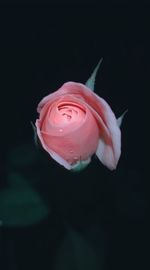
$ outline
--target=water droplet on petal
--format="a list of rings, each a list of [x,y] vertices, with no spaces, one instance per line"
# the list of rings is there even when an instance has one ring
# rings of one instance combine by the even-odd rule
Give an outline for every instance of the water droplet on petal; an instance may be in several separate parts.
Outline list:
[[[59,129],[59,132],[62,132],[63,130],[64,129]]]
[[[77,155],[75,158],[74,156],[74,160],[78,160],[78,159]]]

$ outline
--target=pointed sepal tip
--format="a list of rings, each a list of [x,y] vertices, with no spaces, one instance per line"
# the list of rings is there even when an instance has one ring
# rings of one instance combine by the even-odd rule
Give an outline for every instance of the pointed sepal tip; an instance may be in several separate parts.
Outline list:
[[[93,91],[94,91],[95,83],[96,76],[99,68],[103,60],[103,58],[101,58],[94,70],[90,77],[85,84],[85,85]]]

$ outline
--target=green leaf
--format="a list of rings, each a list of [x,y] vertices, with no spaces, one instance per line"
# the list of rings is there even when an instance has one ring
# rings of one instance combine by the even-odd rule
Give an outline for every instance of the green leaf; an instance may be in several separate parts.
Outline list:
[[[95,83],[96,76],[99,68],[101,64],[103,59],[101,58],[93,72],[90,77],[85,84],[85,85],[93,91],[94,91]]]
[[[43,201],[40,195],[31,187],[23,176],[19,174],[15,173],[11,173],[8,180],[9,186],[10,187],[0,190],[0,219],[3,225],[6,226],[28,226],[39,222],[43,219],[47,217],[50,211]]]
[[[89,243],[81,234],[71,229],[69,229],[58,251],[55,262],[52,269],[55,270],[101,270],[100,263],[98,258],[93,248]]]

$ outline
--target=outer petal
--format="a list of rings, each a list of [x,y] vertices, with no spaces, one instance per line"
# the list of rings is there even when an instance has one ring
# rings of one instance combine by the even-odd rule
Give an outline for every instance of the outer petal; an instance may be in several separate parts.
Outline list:
[[[101,105],[102,103],[105,108],[104,113],[105,120],[110,133],[111,139],[111,145],[106,143],[103,139],[104,138],[100,138],[98,147],[96,153],[97,157],[99,158],[101,162],[111,170],[116,169],[117,164],[121,154],[121,132],[119,126],[118,128],[117,120],[114,114],[108,104],[102,99],[98,97]]]
[[[116,168],[118,162],[118,158],[114,155],[114,152],[111,145],[106,144],[103,140],[104,139],[100,139],[99,142],[98,147],[96,153],[97,156],[102,163],[103,164],[108,168],[111,170],[117,169]]]
[[[49,153],[52,158],[67,169],[69,170],[73,167],[70,164],[56,153],[47,147],[42,137],[39,126],[39,119],[38,121],[37,119],[35,124],[37,129],[37,133],[43,148]]]

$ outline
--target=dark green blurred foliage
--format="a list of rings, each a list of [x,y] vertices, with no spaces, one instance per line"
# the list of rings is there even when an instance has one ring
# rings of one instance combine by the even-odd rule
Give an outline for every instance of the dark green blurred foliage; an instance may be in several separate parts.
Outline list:
[[[16,189],[16,183],[15,185],[15,189],[10,187],[6,189],[3,189],[0,193],[0,217],[1,221],[4,226],[21,226],[30,225],[38,222],[49,214],[49,209],[44,204],[37,192],[35,192],[32,188],[25,186],[27,187],[17,187]],[[22,180],[20,176],[19,175],[15,175],[15,179],[19,177],[19,185]]]
[[[36,149],[32,146],[28,145],[23,145],[19,146],[12,150],[8,156],[8,160],[7,165],[8,166],[6,182],[6,187],[0,190],[0,220],[4,226],[22,226],[34,224],[47,217],[51,210],[49,209],[33,186],[33,182],[38,178],[38,174],[36,177],[34,170],[34,166],[38,160],[38,155],[36,155]],[[25,170],[27,173],[26,175]]]

